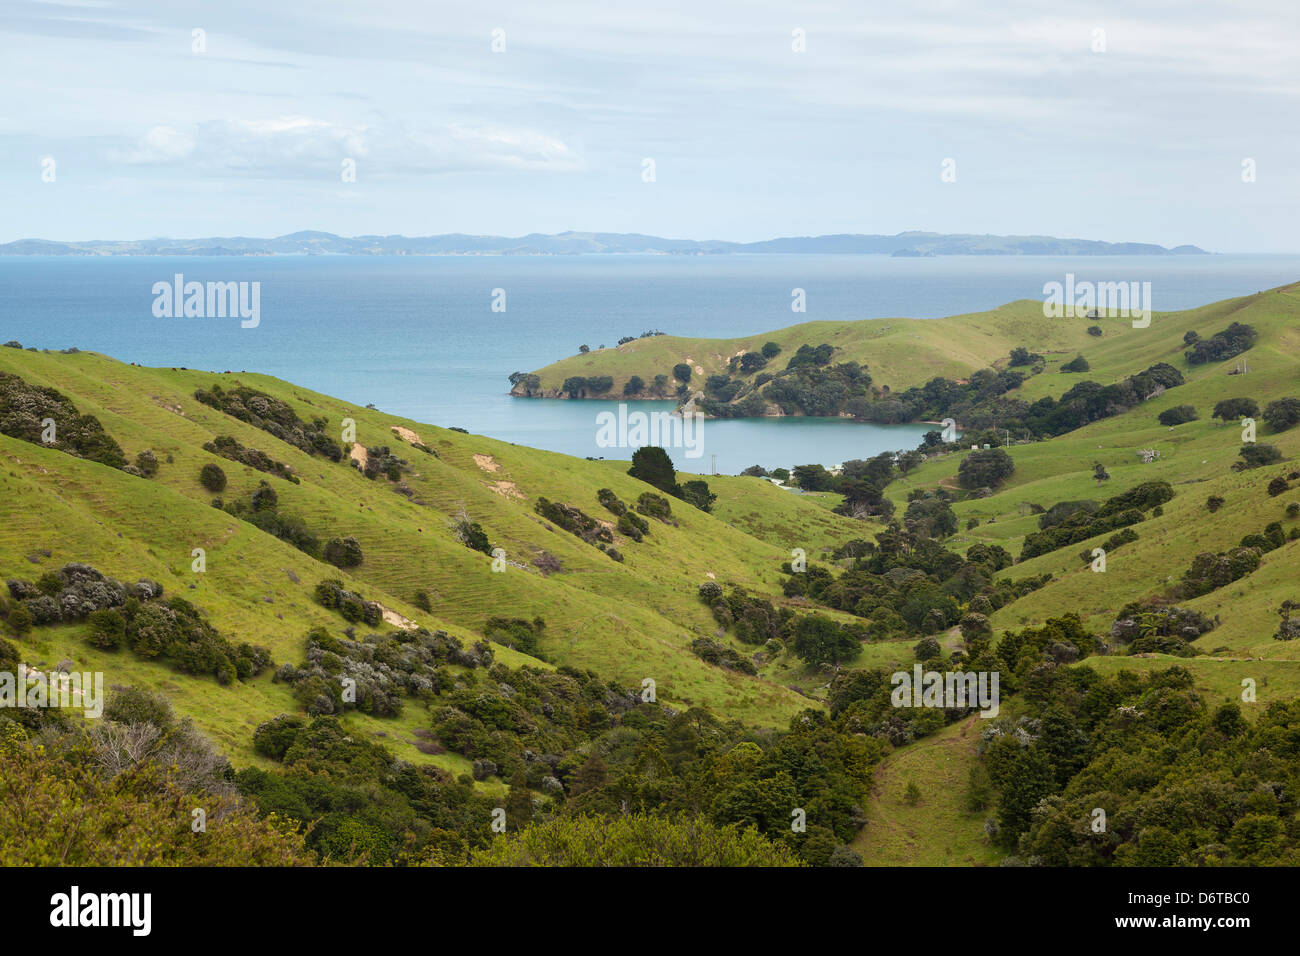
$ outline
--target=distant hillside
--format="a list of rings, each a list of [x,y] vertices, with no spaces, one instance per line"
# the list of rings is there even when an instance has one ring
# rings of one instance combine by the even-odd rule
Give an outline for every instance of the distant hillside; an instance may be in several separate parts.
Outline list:
[[[893,236],[853,234],[779,238],[747,243],[712,240],[669,239],[637,234],[578,232],[531,234],[516,238],[452,234],[418,237],[368,235],[348,238],[320,231],[302,231],[274,238],[224,237],[177,239],[62,241],[26,239],[0,244],[0,255],[306,255],[524,255],[647,254],[695,255],[718,254],[850,254],[916,256],[945,255],[1202,255],[1205,251],[1189,244],[1170,248],[1148,243],[1063,239],[1045,236],[1006,236],[904,232]]]

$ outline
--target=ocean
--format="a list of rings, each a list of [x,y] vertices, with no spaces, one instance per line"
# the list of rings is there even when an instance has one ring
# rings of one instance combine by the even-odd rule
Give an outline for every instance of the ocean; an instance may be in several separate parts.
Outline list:
[[[926,318],[984,310],[1018,298],[1042,299],[1044,283],[1074,274],[1077,281],[1150,281],[1155,311],[1183,309],[1300,280],[1300,256],[1237,255],[1170,257],[961,257],[911,258],[844,255],[729,255],[725,256],[171,257],[0,257],[0,340],[53,349],[75,347],[146,365],[261,372],[398,415],[568,454],[627,459],[632,449],[598,447],[597,416],[618,403],[515,399],[508,395],[510,372],[532,370],[568,355],[653,330],[691,336],[735,336],[775,329],[801,321],[903,317]],[[837,420],[786,419],[704,422],[698,458],[669,449],[680,470],[733,474],[753,463],[770,468],[813,462],[827,465],[915,445],[928,426],[877,426]],[[171,283],[178,272],[189,282],[260,282],[260,323],[243,329],[238,318],[166,318],[153,315],[154,283]],[[791,289],[805,289],[807,313],[791,312]],[[671,403],[633,403],[634,410],[672,408]]]

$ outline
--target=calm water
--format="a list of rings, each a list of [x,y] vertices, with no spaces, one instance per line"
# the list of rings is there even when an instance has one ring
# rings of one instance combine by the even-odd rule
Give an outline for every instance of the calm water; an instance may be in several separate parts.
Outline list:
[[[654,329],[691,336],[740,336],[808,320],[939,316],[984,310],[1018,298],[1042,299],[1042,285],[1073,272],[1079,281],[1150,281],[1157,312],[1187,308],[1300,280],[1300,256],[1106,257],[948,257],[908,259],[868,256],[369,257],[0,257],[0,338],[44,348],[78,347],[149,365],[258,371],[403,416],[570,454],[628,458],[631,450],[596,447],[596,414],[614,403],[510,399],[507,376],[575,353],[580,344],[613,346],[620,337]],[[838,421],[780,419],[704,423],[702,459],[669,449],[680,469],[707,471],[716,455],[718,471],[731,474],[755,462],[772,468],[813,461],[829,464],[916,444],[925,426],[882,427]],[[154,318],[152,285],[181,272],[187,281],[260,281],[262,321],[256,329],[241,329],[237,318]],[[806,289],[807,314],[791,313],[791,288]],[[491,311],[494,288],[506,291],[506,312]],[[633,409],[664,407],[661,403],[633,403]]]

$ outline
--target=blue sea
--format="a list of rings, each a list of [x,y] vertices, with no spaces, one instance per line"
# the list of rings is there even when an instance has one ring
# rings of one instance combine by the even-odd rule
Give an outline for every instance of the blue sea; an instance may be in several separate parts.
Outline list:
[[[0,257],[0,339],[50,349],[75,347],[146,365],[261,372],[409,418],[575,455],[629,459],[632,449],[597,447],[597,415],[617,403],[514,399],[508,395],[510,372],[533,370],[560,358],[650,330],[693,336],[736,336],[774,329],[802,321],[904,317],[927,318],[984,310],[1018,298],[1042,299],[1044,282],[1065,280],[1150,282],[1155,311],[1179,310],[1300,280],[1300,256],[1235,255],[1174,257],[943,257],[915,259],[844,255],[731,255],[727,256],[169,257]],[[778,467],[811,462],[830,464],[915,445],[927,426],[884,427],[834,420],[776,419],[704,422],[701,458],[687,459],[681,449],[669,449],[679,469],[734,474],[750,464]],[[238,318],[158,318],[153,313],[155,282],[172,282],[178,272],[188,281],[261,282],[260,324],[242,329]],[[807,313],[791,312],[791,289],[805,289]],[[505,312],[492,310],[495,290],[504,290]],[[638,409],[672,408],[671,403],[633,403]]]

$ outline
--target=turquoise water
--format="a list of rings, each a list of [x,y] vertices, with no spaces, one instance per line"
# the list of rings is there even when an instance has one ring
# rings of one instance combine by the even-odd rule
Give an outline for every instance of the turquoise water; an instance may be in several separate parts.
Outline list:
[[[692,336],[734,336],[777,328],[799,321],[900,317],[926,318],[986,309],[1020,298],[1042,299],[1042,286],[1073,272],[1078,281],[1150,281],[1157,312],[1187,308],[1300,280],[1300,256],[1096,257],[947,257],[908,259],[872,256],[765,256],[383,257],[0,257],[0,338],[44,348],[87,348],[140,364],[262,372],[393,413],[569,454],[628,459],[631,449],[597,446],[597,415],[615,403],[525,400],[508,397],[508,374],[540,367],[589,345],[593,348],[652,329]],[[704,422],[700,457],[688,459],[681,448],[668,449],[680,469],[695,470],[733,473],[753,463],[773,467],[812,462],[828,465],[897,448],[914,447],[926,426],[885,427],[834,420],[773,419]],[[256,328],[241,328],[238,318],[160,318],[153,316],[154,282],[171,282],[178,271],[188,281],[261,282],[261,320]],[[807,313],[791,313],[791,289],[805,289]],[[505,312],[491,311],[495,289],[505,292]],[[654,409],[663,403],[631,403],[631,408]]]

